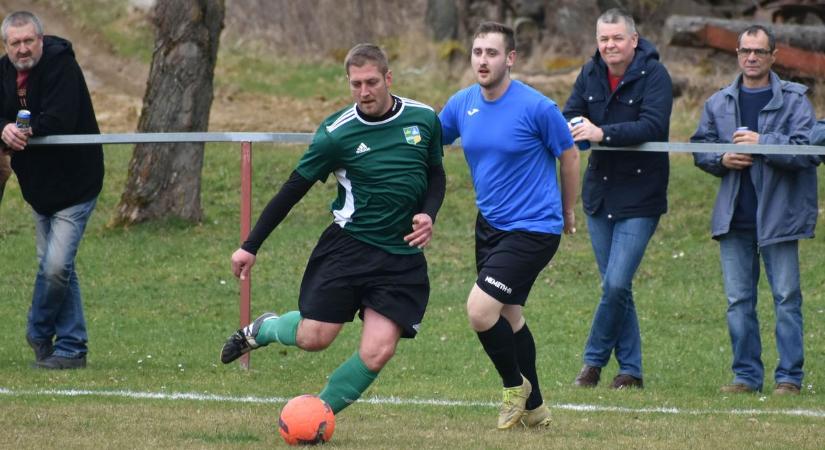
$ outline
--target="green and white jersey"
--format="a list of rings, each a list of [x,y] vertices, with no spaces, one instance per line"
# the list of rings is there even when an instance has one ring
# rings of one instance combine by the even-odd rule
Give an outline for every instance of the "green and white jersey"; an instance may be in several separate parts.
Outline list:
[[[412,217],[421,211],[427,189],[428,167],[442,165],[441,124],[433,109],[426,105],[406,98],[394,97],[402,102],[396,113],[384,120],[375,122],[367,121],[359,115],[354,105],[337,112],[327,118],[317,130],[310,146],[297,165],[296,171],[307,180],[325,182],[329,174],[334,174],[338,183],[338,195],[331,205],[334,221],[355,238],[394,254],[419,253],[420,249],[408,245],[402,238],[412,231]]]

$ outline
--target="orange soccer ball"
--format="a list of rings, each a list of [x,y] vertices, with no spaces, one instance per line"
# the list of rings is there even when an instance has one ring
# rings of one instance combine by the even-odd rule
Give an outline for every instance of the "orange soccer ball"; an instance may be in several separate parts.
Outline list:
[[[279,419],[279,433],[288,445],[312,445],[326,442],[330,440],[333,434],[335,426],[335,416],[329,405],[317,396],[308,394],[295,397],[288,402],[281,411]]]

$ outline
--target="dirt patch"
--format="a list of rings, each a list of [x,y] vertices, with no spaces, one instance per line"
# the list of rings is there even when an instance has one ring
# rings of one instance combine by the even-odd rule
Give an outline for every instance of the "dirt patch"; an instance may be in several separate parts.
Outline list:
[[[10,0],[0,0],[0,15],[4,16],[15,10],[29,10],[38,15],[43,22],[46,34],[58,35],[71,41],[79,63],[84,72],[102,133],[120,133],[136,131],[150,65],[135,60],[117,57],[105,43],[105,38],[95,31],[74,26],[65,16],[61,10],[39,3]],[[270,131],[311,132],[315,130],[318,123],[340,105],[327,101],[313,99],[307,100],[283,99],[264,95],[234,92],[230,89],[217,89],[211,110],[209,125],[210,131]]]
[[[322,120],[334,111],[344,106],[343,103],[317,99],[298,99],[275,97],[251,93],[239,93],[224,89],[218,89],[215,94],[210,114],[209,131],[290,132],[314,132]]]

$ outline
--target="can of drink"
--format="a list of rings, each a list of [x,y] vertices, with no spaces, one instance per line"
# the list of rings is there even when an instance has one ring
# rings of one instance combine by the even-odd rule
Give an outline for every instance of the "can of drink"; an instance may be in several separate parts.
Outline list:
[[[579,150],[586,150],[590,149],[591,145],[590,140],[585,140],[581,141],[577,141],[576,144]],[[579,116],[580,117],[575,117],[570,120],[570,125],[573,126],[583,123],[583,118]]]
[[[24,130],[30,128],[30,123],[31,115],[30,111],[24,109],[18,111],[16,121],[16,125],[18,129]]]
[[[741,127],[737,127],[736,131],[748,131],[749,129],[749,127],[745,126],[739,126]]]

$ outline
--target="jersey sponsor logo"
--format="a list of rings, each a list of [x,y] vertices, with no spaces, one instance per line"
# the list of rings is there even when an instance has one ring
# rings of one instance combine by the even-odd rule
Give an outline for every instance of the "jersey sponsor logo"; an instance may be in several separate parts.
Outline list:
[[[485,277],[485,282],[508,294],[512,294],[512,288],[509,287],[503,283],[497,280],[496,280],[490,276]]]
[[[473,108],[469,110],[468,109],[467,114],[470,116],[472,116],[479,112],[479,109],[477,108]]]
[[[413,145],[418,144],[421,140],[420,132],[418,126],[413,126],[402,129],[407,143]]]
[[[365,144],[363,142],[359,144],[359,145],[355,151],[356,154],[361,154],[367,152],[371,150],[372,149]]]

